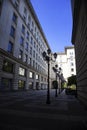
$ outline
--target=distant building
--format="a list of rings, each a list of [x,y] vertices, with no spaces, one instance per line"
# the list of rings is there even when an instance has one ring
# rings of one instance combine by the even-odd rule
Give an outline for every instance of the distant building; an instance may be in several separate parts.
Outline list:
[[[74,46],[67,46],[69,47],[65,47],[65,52],[61,53],[57,53],[57,60],[56,61],[58,65],[58,67],[61,67],[63,75],[65,80],[67,81],[68,77],[73,76],[71,75],[76,75],[76,70],[75,57],[75,53]]]
[[[76,57],[76,61],[77,77],[77,95],[80,100],[87,106],[87,0],[73,0],[71,1],[72,5],[72,10],[73,22],[72,37],[72,43],[73,43],[75,47]]]
[[[42,52],[47,50],[50,47],[45,36],[38,19],[32,6],[30,0],[0,0],[0,90],[19,90],[38,89],[43,89],[47,88],[47,71],[48,69],[46,61],[45,62],[42,56]]]

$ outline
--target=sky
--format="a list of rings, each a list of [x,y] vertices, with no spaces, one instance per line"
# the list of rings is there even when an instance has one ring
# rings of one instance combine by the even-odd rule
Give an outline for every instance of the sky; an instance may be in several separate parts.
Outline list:
[[[71,40],[72,32],[72,19],[71,4],[71,0],[31,0],[31,2],[38,18],[44,33],[49,44],[52,51],[53,52],[64,52],[64,47],[68,46],[72,46]]]

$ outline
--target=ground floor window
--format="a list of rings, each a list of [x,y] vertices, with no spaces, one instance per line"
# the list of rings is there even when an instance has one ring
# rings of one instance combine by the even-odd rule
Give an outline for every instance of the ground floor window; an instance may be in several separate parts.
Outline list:
[[[25,76],[26,72],[25,74],[26,70],[24,68],[20,67],[19,68],[19,75],[24,76]]]
[[[18,83],[18,88],[20,89],[24,89],[25,85],[25,81],[21,80],[19,80]]]
[[[39,82],[36,82],[36,88],[38,91],[39,87]]]
[[[7,90],[11,89],[12,84],[12,80],[7,78],[2,78],[1,83],[1,88]]]
[[[4,60],[3,63],[3,71],[10,73],[13,73],[13,64],[7,60]]]
[[[29,89],[33,89],[33,82],[29,82]]]

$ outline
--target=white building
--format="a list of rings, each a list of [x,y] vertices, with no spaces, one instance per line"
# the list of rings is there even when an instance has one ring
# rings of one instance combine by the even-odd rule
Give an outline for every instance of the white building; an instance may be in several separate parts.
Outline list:
[[[59,68],[60,67],[61,67],[63,75],[66,81],[67,81],[67,78],[73,75],[76,75],[76,70],[75,57],[75,53],[74,46],[68,46],[70,47],[65,47],[65,52],[61,53],[57,53],[57,61],[56,59]]]

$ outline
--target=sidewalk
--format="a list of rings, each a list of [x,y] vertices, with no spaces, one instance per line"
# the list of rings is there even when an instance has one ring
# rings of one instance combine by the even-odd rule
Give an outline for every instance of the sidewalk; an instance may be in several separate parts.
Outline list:
[[[46,104],[46,99],[47,91],[45,90],[40,90],[38,91],[21,92],[11,93],[11,94],[9,93],[5,95],[1,94],[0,97],[0,101],[2,101],[2,103],[0,105],[0,130],[6,129],[7,130],[20,130],[18,129],[25,130],[77,130],[75,129],[82,130],[87,130],[87,112],[82,104],[72,95],[66,95],[64,90],[60,95],[58,93],[58,97],[55,97],[55,90],[51,90],[50,94],[51,104]]]

